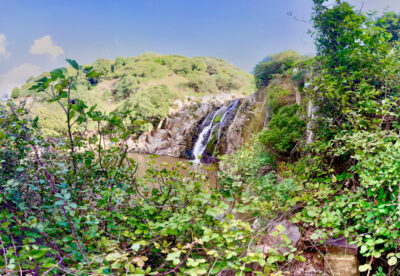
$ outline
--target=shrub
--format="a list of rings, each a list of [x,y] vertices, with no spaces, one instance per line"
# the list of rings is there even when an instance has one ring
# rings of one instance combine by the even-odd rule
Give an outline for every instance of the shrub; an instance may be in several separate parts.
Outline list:
[[[218,88],[214,79],[210,77],[207,73],[199,72],[197,73],[193,73],[186,76],[189,80],[189,81],[186,85],[190,88],[194,90],[195,92],[208,93],[216,93],[218,92]]]
[[[95,61],[92,66],[95,71],[101,74],[101,78],[107,79],[111,79],[113,77],[112,70],[113,61],[100,58]]]
[[[139,86],[137,78],[131,75],[124,75],[120,80],[115,86],[113,92],[113,93],[117,99],[124,99],[135,93],[139,88],[141,86]]]
[[[123,104],[119,111],[123,113],[130,113],[125,121],[128,128],[133,129],[137,135],[153,127],[157,126],[161,119],[165,118],[169,113],[169,108],[174,95],[165,85],[159,85],[140,90],[135,94],[131,95]]]
[[[229,75],[223,74],[225,73],[219,72],[221,73],[216,73],[212,75],[212,78],[215,79],[215,83],[216,83],[218,89],[222,91],[228,91],[230,88],[230,82]]]
[[[10,98],[16,99],[14,98],[18,98],[21,92],[19,88],[17,87],[15,87],[12,91],[10,96],[12,97]]]
[[[282,107],[275,116],[273,116],[267,128],[261,135],[261,140],[264,145],[270,150],[274,151],[278,151],[279,154],[288,155],[292,150],[296,146],[301,142],[303,137],[305,133],[305,129],[306,125],[305,121],[300,118],[298,114],[299,106],[296,104],[288,106]]]
[[[297,61],[301,60],[303,57],[296,52],[292,51],[288,51],[276,55],[272,55],[268,57],[258,64],[256,66],[254,69],[254,74],[256,82],[256,86],[259,88],[262,88],[268,85],[268,84],[275,74],[283,74],[287,70],[293,67]]]
[[[151,60],[152,61],[144,60],[139,60],[139,61],[132,65],[131,68],[126,68],[126,71],[130,72],[135,76],[139,78],[141,78],[145,80],[154,79],[159,79],[164,77],[168,74],[169,70],[168,68],[157,63]]]
[[[137,164],[127,156],[127,139],[132,133],[124,127],[123,118],[116,113],[104,113],[96,110],[96,106],[88,107],[82,99],[72,97],[78,72],[88,78],[94,73],[90,68],[80,66],[74,61],[68,60],[76,71],[71,76],[65,68],[53,70],[49,77],[39,79],[31,89],[36,92],[46,93],[49,85],[57,89],[50,101],[60,104],[67,130],[66,135],[57,139],[44,139],[37,127],[38,120],[29,118],[25,109],[10,102],[7,107],[0,106],[0,242],[2,253],[0,257],[0,270],[2,274],[61,275],[65,274],[84,275],[96,274],[129,275],[167,275],[174,274],[191,275],[218,274],[225,270],[245,272],[250,264],[256,263],[268,270],[274,268],[275,261],[266,262],[264,254],[253,249],[256,245],[255,238],[266,229],[267,221],[262,221],[259,226],[250,227],[250,222],[237,218],[232,214],[245,210],[257,215],[262,213],[265,205],[263,185],[270,188],[275,180],[273,175],[266,177],[261,185],[254,186],[250,194],[245,190],[237,195],[227,184],[222,191],[207,184],[205,176],[194,172],[190,173],[191,177],[182,177],[176,169],[150,167],[144,177],[136,176]],[[154,117],[154,112],[148,110],[150,105],[157,106],[156,111],[164,110],[166,115],[168,99],[172,97],[165,86],[157,86],[139,91],[126,100],[127,108],[137,103],[136,116]],[[92,121],[98,126],[95,130],[86,135],[86,128],[78,128]],[[249,207],[246,202],[253,202]]]

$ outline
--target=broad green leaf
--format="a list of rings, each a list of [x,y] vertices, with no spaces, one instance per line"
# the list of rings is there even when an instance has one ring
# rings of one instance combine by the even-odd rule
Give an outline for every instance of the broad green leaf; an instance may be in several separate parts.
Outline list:
[[[359,271],[361,272],[365,272],[371,270],[372,268],[370,264],[366,264],[359,266]]]
[[[65,78],[65,75],[67,72],[66,68],[58,68],[50,72],[52,79],[54,80],[58,78],[62,78],[61,79]]]
[[[79,64],[74,60],[70,59],[66,59],[66,60],[74,69],[79,70]]]
[[[394,257],[389,258],[388,263],[390,266],[394,266],[397,262],[397,258],[393,256]]]

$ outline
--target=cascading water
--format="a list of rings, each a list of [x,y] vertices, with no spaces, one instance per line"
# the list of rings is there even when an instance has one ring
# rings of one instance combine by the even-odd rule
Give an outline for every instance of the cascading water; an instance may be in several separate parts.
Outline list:
[[[314,132],[313,132],[312,128],[313,124],[313,120],[315,120],[315,114],[317,110],[317,109],[316,105],[315,107],[312,101],[310,100],[308,104],[307,115],[309,119],[306,129],[307,135],[307,144],[311,144],[313,141]]]
[[[219,108],[216,110],[208,114],[201,125],[201,130],[199,134],[198,138],[194,145],[192,153],[194,157],[193,163],[200,163],[202,157],[209,143],[213,136],[215,129],[218,128],[217,135],[216,134],[217,139],[214,147],[213,156],[215,153],[215,151],[220,141],[222,134],[222,130],[226,127],[227,123],[231,121],[235,114],[240,103],[241,99],[238,99],[231,102],[227,105]]]

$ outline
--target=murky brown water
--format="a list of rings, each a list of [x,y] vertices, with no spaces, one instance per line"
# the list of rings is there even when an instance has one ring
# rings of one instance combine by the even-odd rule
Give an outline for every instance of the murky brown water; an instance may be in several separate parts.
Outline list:
[[[166,168],[178,168],[179,173],[180,173],[184,176],[189,176],[189,172],[195,170],[202,170],[208,178],[209,185],[214,186],[217,184],[218,176],[218,170],[216,165],[210,164],[202,164],[199,166],[195,164],[192,164],[191,160],[184,159],[167,156],[161,156],[131,152],[129,153],[129,157],[135,160],[139,164],[137,172],[137,176],[143,176],[145,175],[150,163],[150,165],[161,169]],[[183,163],[187,166],[177,166],[178,162]]]
[[[128,156],[132,158],[139,164],[137,174],[139,177],[145,175],[150,163],[152,167],[153,166],[159,168],[178,168],[178,171],[184,176],[189,177],[190,170],[202,170],[208,178],[208,183],[209,187],[216,187],[218,183],[218,167],[214,164],[205,164],[197,165],[192,163],[191,160],[184,159],[167,156],[160,156],[147,154],[143,154],[131,152]],[[239,218],[246,221],[254,222],[254,216],[250,214],[242,213],[234,213],[235,217]],[[186,165],[186,169],[181,166],[176,165],[179,162],[184,162]]]

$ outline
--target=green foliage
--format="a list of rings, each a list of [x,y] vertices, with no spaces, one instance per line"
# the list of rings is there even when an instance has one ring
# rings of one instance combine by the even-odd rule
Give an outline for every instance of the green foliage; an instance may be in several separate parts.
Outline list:
[[[257,227],[251,227],[248,221],[234,217],[234,213],[250,210],[255,214],[263,213],[262,207],[271,202],[264,200],[273,194],[262,187],[275,187],[275,176],[271,174],[267,176],[249,192],[236,193],[237,187],[226,185],[222,189],[210,186],[205,176],[192,171],[189,178],[180,176],[177,168],[158,169],[151,166],[144,177],[137,177],[135,161],[127,157],[126,139],[132,132],[124,126],[123,113],[104,113],[97,110],[95,106],[88,107],[81,99],[72,97],[81,81],[78,76],[83,75],[87,79],[94,75],[91,68],[83,68],[73,61],[69,61],[76,69],[69,71],[64,68],[54,70],[46,77],[37,79],[31,90],[37,93],[48,93],[50,103],[60,106],[67,129],[66,135],[57,139],[44,139],[38,127],[38,118],[30,119],[25,108],[11,102],[0,108],[0,207],[0,271],[4,274],[28,274],[49,275],[72,274],[76,275],[103,274],[121,275],[126,274],[149,274],[216,275],[226,269],[242,272],[249,271],[249,264],[258,263],[266,272],[275,267],[275,262],[266,262],[263,253],[255,251],[254,237],[265,228],[265,220]],[[137,104],[139,111],[134,116],[146,119],[167,114],[168,100],[172,95],[164,85],[140,90],[129,98],[130,104]],[[86,128],[79,128],[91,122],[97,124],[96,130],[85,136]],[[256,156],[257,164],[269,164],[270,160],[267,156]],[[167,103],[162,106],[154,106],[162,103]],[[153,105],[155,111],[148,109]],[[176,166],[183,168],[183,163]]]
[[[109,78],[110,75],[112,71],[113,61],[104,59],[97,59],[92,65],[94,70],[99,73],[101,74],[101,78]]]
[[[159,79],[166,76],[169,72],[168,68],[150,60],[138,60],[130,69],[126,68],[125,71],[131,71],[133,75],[144,80],[155,79]]]
[[[390,42],[398,42],[400,38],[400,21],[399,23],[400,16],[398,13],[392,12],[386,12],[384,15],[377,20],[376,25],[383,28],[389,33],[392,35]]]
[[[272,78],[277,74],[282,74],[286,71],[294,66],[297,62],[303,59],[301,55],[296,52],[292,51],[288,51],[276,55],[272,55],[268,57],[255,66],[254,70],[254,74],[256,82],[257,88],[262,88],[268,85]]]
[[[292,166],[296,168],[291,175],[300,182],[304,182],[309,194],[306,206],[296,215],[296,219],[314,228],[315,233],[314,238],[322,242],[329,237],[343,236],[359,246],[359,253],[369,261],[360,266],[360,271],[381,275],[397,262],[398,245],[392,242],[398,239],[399,227],[398,220],[400,213],[398,209],[400,192],[397,174],[400,168],[398,163],[399,155],[397,139],[399,110],[398,99],[399,84],[397,76],[400,66],[398,45],[391,40],[392,35],[388,33],[381,19],[376,20],[357,11],[346,2],[328,5],[326,1],[314,0],[314,22],[318,54],[309,86],[306,90],[316,101],[319,109],[315,142],[308,149],[309,154]]]
[[[255,135],[250,143],[243,146],[231,156],[223,156],[220,163],[219,184],[224,192],[231,196],[240,196],[246,199],[246,203],[240,211],[242,214],[249,213],[267,220],[276,216],[276,212],[281,212],[287,210],[292,206],[293,202],[289,201],[292,196],[297,193],[297,188],[293,186],[293,180],[278,181],[275,171],[276,168],[273,156],[265,151],[259,135]]]
[[[202,72],[201,73],[191,74],[187,76],[189,80],[189,81],[186,86],[192,89],[196,92],[211,93],[215,93],[219,90],[214,79],[209,77],[208,73]]]
[[[21,91],[20,90],[18,87],[15,87],[12,91],[10,96],[14,99],[19,97]]]
[[[129,98],[142,89],[146,89],[153,86],[166,85],[171,92],[180,98],[190,95],[199,96],[210,93],[231,92],[244,95],[254,92],[253,77],[223,60],[205,57],[196,57],[192,58],[176,55],[160,55],[152,53],[148,53],[135,57],[118,57],[115,61],[103,59],[98,59],[92,64],[85,66],[93,69],[93,73],[87,77],[79,75],[76,81],[76,89],[72,91],[72,96],[97,105],[98,110],[104,112],[119,112],[124,105],[123,111],[127,111],[125,101],[132,103]],[[23,85],[18,100],[25,100],[31,97],[30,106],[33,116],[40,116],[40,126],[44,134],[48,136],[65,136],[65,128],[59,106],[50,108],[48,103],[49,95],[45,94],[34,94],[29,89],[38,79],[51,76],[49,72],[44,72],[40,76],[32,78]],[[164,114],[166,110],[154,111],[158,104],[149,104],[153,114]],[[72,60],[66,70],[70,73],[77,69],[76,65]],[[97,126],[93,122],[88,124],[88,130],[93,131]],[[149,122],[146,127],[142,126],[141,129],[148,129],[153,122]],[[164,108],[166,103],[159,103],[160,108]],[[137,126],[126,126],[133,129]],[[139,99],[134,95],[134,100]],[[133,104],[131,109],[136,109]],[[49,86],[46,92],[50,92]],[[110,98],[110,91],[113,96]],[[160,100],[165,99],[161,96]]]
[[[113,92],[116,98],[120,99],[124,99],[135,93],[139,88],[140,87],[137,78],[131,75],[123,75],[120,80],[115,86]]]
[[[298,114],[299,106],[296,104],[293,105],[287,106],[282,107],[275,116],[273,116],[268,126],[264,131],[261,136],[261,140],[264,145],[268,148],[278,152],[285,155],[290,154],[294,147],[299,146],[305,133],[305,129],[306,125],[305,121],[300,118]]]
[[[118,112],[129,113],[124,123],[131,129],[135,131],[136,134],[140,134],[145,131],[157,126],[161,120],[167,117],[169,113],[169,109],[171,101],[174,97],[174,95],[165,85],[161,85],[140,90],[126,100]]]
[[[293,96],[292,92],[285,89],[282,86],[278,85],[271,85],[267,87],[266,92],[269,97],[269,103],[268,103],[274,115],[275,114],[279,111],[279,109],[288,105],[290,105],[293,100]]]

